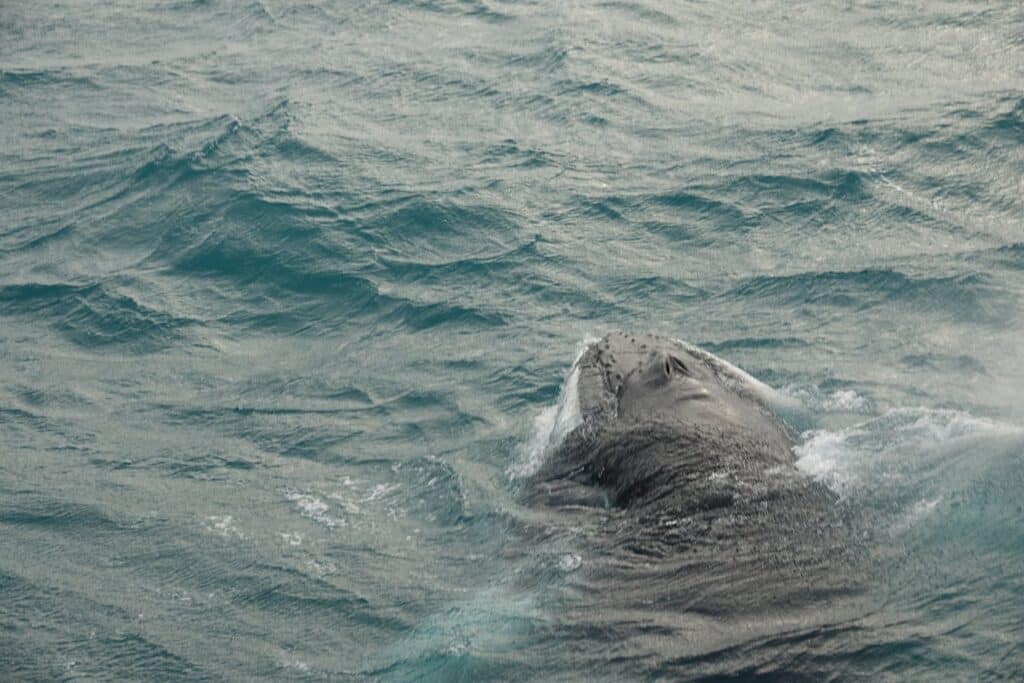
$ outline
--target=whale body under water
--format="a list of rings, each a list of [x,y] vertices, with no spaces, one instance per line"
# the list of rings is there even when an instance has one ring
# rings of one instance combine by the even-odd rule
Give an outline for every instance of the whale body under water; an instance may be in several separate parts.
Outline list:
[[[818,632],[850,618],[865,579],[860,545],[836,493],[797,470],[793,449],[797,434],[770,409],[769,388],[703,349],[661,336],[613,332],[584,349],[574,368],[580,423],[561,440],[529,482],[527,501],[548,514],[548,535],[571,538],[583,561],[571,579],[573,596],[562,604],[563,613],[614,633],[618,625],[642,623],[650,626],[617,647],[633,654],[662,649],[667,637],[683,658],[742,647],[742,643]]]

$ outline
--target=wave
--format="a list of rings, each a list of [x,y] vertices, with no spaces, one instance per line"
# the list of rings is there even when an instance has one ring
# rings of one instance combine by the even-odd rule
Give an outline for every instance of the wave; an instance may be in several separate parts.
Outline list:
[[[15,96],[17,89],[31,90],[34,95],[40,87],[45,89],[51,87],[79,89],[96,92],[103,91],[103,87],[92,78],[83,74],[83,72],[68,68],[35,69],[16,68],[0,70],[0,95]]]
[[[129,345],[140,351],[155,350],[180,340],[184,332],[198,321],[182,317],[145,305],[121,288],[99,283],[80,285],[31,283],[0,285],[0,313],[29,320],[47,320],[60,334],[73,343],[86,348],[114,345]]]
[[[815,304],[863,310],[894,302],[914,305],[916,310],[945,311],[959,319],[997,324],[1005,321],[1004,297],[991,287],[991,281],[988,276],[978,273],[940,277],[912,277],[896,270],[884,269],[866,269],[857,271],[806,272],[792,275],[760,276],[746,279],[726,294],[736,299],[763,298],[787,304]]]
[[[0,510],[0,523],[15,526],[33,526],[52,531],[87,530],[91,533],[113,533],[125,529],[122,524],[108,515],[95,505],[81,504],[44,497],[29,496],[29,500],[23,502],[24,494],[12,496],[8,495],[8,500]]]

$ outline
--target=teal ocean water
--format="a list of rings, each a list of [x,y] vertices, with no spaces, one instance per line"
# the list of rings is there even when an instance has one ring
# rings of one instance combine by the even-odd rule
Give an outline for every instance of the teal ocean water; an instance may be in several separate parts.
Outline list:
[[[162,0],[158,2],[0,2],[0,678],[7,680],[861,680],[1020,680],[1024,672],[1024,13],[1019,1],[675,3],[662,0],[556,2],[479,0],[325,3]],[[852,611],[822,603],[814,626],[771,612],[736,619],[668,603],[610,611],[606,556],[587,525],[554,524],[521,496],[522,487],[562,432],[573,388],[563,385],[582,344],[615,328],[657,332],[699,344],[773,387],[800,438],[798,468],[829,486],[853,519],[872,575]],[[617,550],[631,587],[693,582],[695,575]],[[757,575],[700,576],[717,590],[757,591]]]

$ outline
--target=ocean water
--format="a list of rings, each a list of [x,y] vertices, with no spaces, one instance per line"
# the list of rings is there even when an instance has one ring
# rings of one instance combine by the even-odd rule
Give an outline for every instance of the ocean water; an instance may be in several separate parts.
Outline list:
[[[305,3],[270,0],[0,3],[0,678],[7,680],[540,680],[755,679],[1020,680],[1024,672],[1024,8],[1018,0],[882,2],[455,1]],[[774,388],[780,413],[801,433],[797,465],[870,525],[871,579],[858,612],[829,614],[809,629],[768,612],[740,623],[676,605],[611,615],[590,577],[602,560],[585,529],[555,525],[522,499],[521,488],[573,421],[572,361],[583,343],[616,328],[658,332],[699,344]],[[647,580],[687,582],[637,557]],[[757,589],[756,576],[735,578],[737,591]]]

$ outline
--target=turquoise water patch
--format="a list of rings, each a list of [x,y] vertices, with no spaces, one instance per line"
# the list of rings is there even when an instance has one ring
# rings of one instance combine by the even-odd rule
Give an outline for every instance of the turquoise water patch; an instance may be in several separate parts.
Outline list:
[[[1022,604],[1024,309],[1024,50],[1019,3],[894,5],[758,3],[738,8],[651,0],[543,4],[494,0],[338,4],[232,0],[219,2],[17,4],[0,10],[0,632],[0,678],[18,680],[414,680],[861,679],[1015,680],[1024,676]],[[808,584],[805,597],[822,599],[813,625],[784,610],[724,617],[679,602],[611,601],[606,590],[616,578],[669,596],[674,585],[726,586],[736,596],[757,588],[757,573],[716,575],[601,543],[603,530],[621,522],[592,488],[561,492],[579,504],[556,518],[531,502],[528,482],[580,420],[572,366],[583,345],[616,328],[656,332],[695,343],[757,377],[766,400],[801,434],[795,456],[803,476],[827,486],[850,533],[848,550],[873,568],[859,611],[825,601],[826,588]]]

